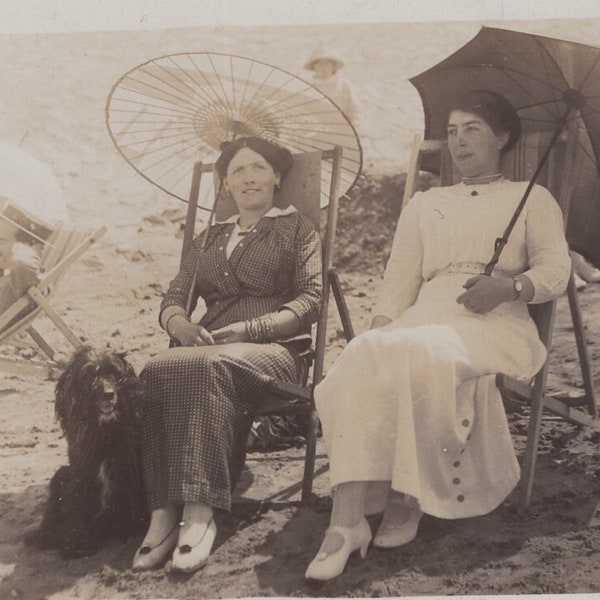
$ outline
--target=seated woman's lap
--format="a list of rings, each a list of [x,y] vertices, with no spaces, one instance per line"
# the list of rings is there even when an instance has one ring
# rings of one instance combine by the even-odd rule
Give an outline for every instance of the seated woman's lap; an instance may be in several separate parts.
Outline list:
[[[141,374],[146,386],[146,400],[143,455],[145,473],[151,507],[158,507],[170,502],[200,501],[218,507],[228,509],[231,501],[230,493],[238,479],[245,460],[245,448],[252,421],[270,377],[297,383],[301,373],[301,360],[295,350],[279,344],[258,344],[240,343],[220,346],[168,349],[149,361]]]

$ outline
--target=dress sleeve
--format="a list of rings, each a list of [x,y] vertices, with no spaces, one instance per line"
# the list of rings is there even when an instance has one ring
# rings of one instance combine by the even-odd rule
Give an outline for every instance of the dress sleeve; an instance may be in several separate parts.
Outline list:
[[[551,194],[541,186],[535,186],[528,201],[528,209],[526,219],[526,240],[529,268],[523,273],[530,278],[536,292],[530,303],[542,303],[553,299],[561,295],[565,291],[571,271],[571,260],[564,232],[564,224],[562,212],[558,204]]]
[[[392,245],[390,256],[386,267],[379,299],[374,308],[373,316],[383,316],[394,319],[415,302],[423,280],[422,273],[423,248],[419,228],[419,203],[423,192],[418,192],[412,198],[401,213]]]
[[[164,329],[169,318],[174,314],[185,314],[189,295],[194,279],[194,275],[203,237],[201,233],[193,242],[188,253],[185,258],[181,267],[174,279],[170,282],[169,287],[161,303],[160,310],[159,321]],[[197,302],[197,295],[193,300],[191,308],[192,313]]]
[[[309,223],[301,221],[295,241],[294,270],[292,283],[293,297],[290,301],[280,306],[280,310],[285,308],[294,312],[301,322],[301,329],[309,326],[317,320],[322,300],[322,254],[320,236]]]

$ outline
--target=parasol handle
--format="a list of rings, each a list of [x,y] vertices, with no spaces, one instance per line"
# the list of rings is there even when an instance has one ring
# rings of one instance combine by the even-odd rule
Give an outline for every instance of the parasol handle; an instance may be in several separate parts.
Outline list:
[[[485,266],[483,274],[490,276],[499,260],[501,254],[508,241],[508,239],[523,209],[532,189],[549,157],[551,151],[562,130],[566,123],[567,119],[572,107],[568,105],[567,109],[557,124],[548,146],[538,164],[529,182],[520,202],[510,220],[502,236],[496,239],[494,246],[494,252],[490,260]]]
[[[189,202],[180,264],[180,269],[189,250],[190,250],[193,239],[194,227],[197,210],[197,206],[201,177],[204,169],[202,162],[197,162],[194,167],[190,192],[188,203]],[[202,244],[202,250],[206,248],[209,232],[223,188],[223,184],[221,181],[218,189],[209,217]],[[192,308],[192,301],[197,279],[197,263],[196,263],[191,283],[186,302],[185,313],[188,318],[191,318]],[[176,341],[171,338],[169,348],[179,345]]]
[[[207,246],[209,236],[210,228],[212,224],[223,189],[223,182],[220,181],[218,190],[209,216],[202,243],[202,250],[204,251]],[[198,265],[196,261],[192,280],[186,303],[186,316],[191,318],[192,308],[192,301],[194,290],[196,286],[197,278]],[[197,202],[197,198],[193,201]]]

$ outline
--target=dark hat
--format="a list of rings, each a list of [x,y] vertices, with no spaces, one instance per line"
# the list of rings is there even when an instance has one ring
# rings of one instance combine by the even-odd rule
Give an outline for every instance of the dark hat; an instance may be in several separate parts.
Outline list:
[[[230,142],[225,142],[221,144],[221,154],[215,162],[215,168],[219,177],[223,180],[226,176],[229,164],[233,158],[242,148],[246,147],[258,153],[270,164],[274,171],[280,175],[280,179],[283,180],[290,170],[293,164],[293,157],[290,151],[283,147],[277,144],[258,137],[243,137]]]
[[[456,100],[449,108],[448,117],[453,110],[459,110],[475,114],[481,117],[492,129],[497,134],[505,132],[510,134],[507,142],[501,151],[504,152],[510,150],[517,142],[521,133],[521,121],[516,111],[509,101],[500,93],[489,90],[471,90]]]

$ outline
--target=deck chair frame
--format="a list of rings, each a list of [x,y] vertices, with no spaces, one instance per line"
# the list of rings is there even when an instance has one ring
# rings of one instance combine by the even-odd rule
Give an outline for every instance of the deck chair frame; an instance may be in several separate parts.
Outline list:
[[[58,285],[71,267],[92,245],[106,233],[107,228],[103,226],[88,232],[79,232],[74,239],[73,243],[69,243],[61,249],[52,249],[41,258],[43,274],[38,284],[29,288],[25,294],[0,315],[0,344],[4,344],[21,331],[25,331],[47,356],[47,361],[18,359],[7,357],[0,357],[0,370],[7,373],[38,376],[48,376],[55,370],[60,370],[60,365],[56,360],[57,352],[32,324],[42,314],[48,317],[70,345],[74,348],[80,347],[83,343],[52,306],[51,299]],[[52,252],[58,252],[60,256],[52,256]]]
[[[548,370],[548,359],[530,384],[520,381],[499,372],[496,377],[496,384],[506,404],[513,402],[530,405],[530,414],[525,452],[522,459],[520,489],[518,505],[520,511],[524,511],[529,505],[531,499],[542,418],[544,410],[559,416],[572,424],[588,426],[597,415],[597,399],[592,377],[591,365],[574,277],[572,272],[567,289],[567,293],[583,382],[583,393],[573,397],[563,394],[549,394],[546,389]],[[539,182],[551,191],[559,203],[563,212],[566,230],[572,187],[569,180],[576,143],[577,132],[571,129],[550,155],[549,162]],[[417,134],[414,139],[403,199],[403,206],[416,191],[417,177],[422,165],[433,162],[440,171],[440,185],[449,185],[457,181],[458,174],[454,171],[445,142],[441,140],[423,140]],[[541,155],[542,134],[528,134],[503,161],[503,173],[513,180],[528,180]],[[550,354],[556,306],[555,301],[529,306],[541,339]]]
[[[303,477],[301,485],[301,504],[306,505],[311,497],[315,467],[318,418],[315,407],[313,391],[324,375],[324,361],[327,333],[328,310],[332,291],[346,340],[349,341],[355,336],[350,316],[343,294],[339,278],[333,265],[339,201],[342,149],[336,146],[329,150],[316,151],[321,161],[328,160],[332,163],[325,232],[322,236],[323,248],[323,300],[316,327],[312,360],[312,374],[305,384],[294,384],[274,379],[270,380],[269,391],[265,396],[257,412],[257,416],[294,414],[309,416],[309,422],[306,437],[306,446]],[[198,198],[202,174],[213,174],[213,165],[199,162],[194,166],[185,224],[181,256],[182,263],[193,242],[197,211]],[[294,486],[273,496],[286,499],[297,493],[298,488]]]

